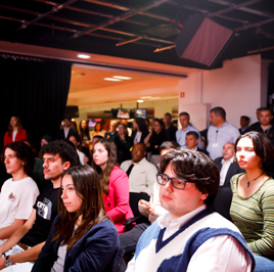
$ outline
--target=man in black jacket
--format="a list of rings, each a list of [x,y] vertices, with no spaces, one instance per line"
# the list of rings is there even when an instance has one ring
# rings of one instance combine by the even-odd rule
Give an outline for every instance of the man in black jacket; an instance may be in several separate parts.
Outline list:
[[[234,147],[233,143],[227,142],[223,147],[223,152],[222,150],[223,157],[216,158],[214,161],[218,168],[220,172],[220,184],[219,191],[216,198],[214,205],[214,209],[222,215],[228,219],[231,220],[229,213],[232,197],[232,193],[230,185],[230,178],[236,174],[244,172],[244,170],[240,168],[234,159],[235,154]]]

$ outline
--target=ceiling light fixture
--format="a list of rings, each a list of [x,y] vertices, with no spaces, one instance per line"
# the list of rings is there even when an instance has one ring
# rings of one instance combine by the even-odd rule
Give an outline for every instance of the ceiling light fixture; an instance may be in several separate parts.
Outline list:
[[[143,103],[144,101],[140,99],[136,101],[139,103]]]
[[[83,59],[89,59],[92,57],[90,55],[84,54],[77,54],[77,57]]]
[[[112,81],[117,82],[122,81],[120,79],[110,78],[104,78],[105,81]]]
[[[131,77],[123,76],[114,76],[112,77],[116,79],[127,80],[131,80],[132,78]]]

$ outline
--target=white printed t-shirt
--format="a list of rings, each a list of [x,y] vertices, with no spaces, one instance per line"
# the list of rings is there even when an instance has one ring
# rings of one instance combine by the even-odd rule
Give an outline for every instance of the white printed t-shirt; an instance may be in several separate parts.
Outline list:
[[[37,197],[39,195],[39,191],[37,186],[34,180],[29,177],[27,177],[21,180],[15,181],[11,178],[5,181],[2,188],[0,195],[0,229],[9,226],[13,224],[15,219],[23,219],[27,220],[31,213]]]

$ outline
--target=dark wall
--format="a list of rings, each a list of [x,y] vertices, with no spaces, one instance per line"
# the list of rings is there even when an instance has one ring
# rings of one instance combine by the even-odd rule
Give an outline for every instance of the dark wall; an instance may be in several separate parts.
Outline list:
[[[40,139],[43,135],[48,134],[54,138],[59,125],[61,122],[66,105],[70,82],[71,68],[71,63],[53,61],[41,60],[37,61],[7,58],[7,59],[0,58],[0,75],[1,85],[0,114],[1,118],[0,125],[0,145],[1,151],[3,146],[3,135],[8,128],[9,120],[12,115],[18,115],[21,119],[24,127],[27,131],[29,139],[34,142],[35,146],[39,148]]]

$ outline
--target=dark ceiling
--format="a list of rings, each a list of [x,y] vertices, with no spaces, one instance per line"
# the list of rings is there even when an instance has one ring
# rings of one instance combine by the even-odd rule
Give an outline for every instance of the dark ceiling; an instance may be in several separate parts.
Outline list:
[[[195,14],[200,14],[227,28],[233,30],[233,36],[224,48],[212,68],[220,66],[223,60],[253,54],[262,54],[263,58],[274,60],[274,0],[170,0],[156,0],[152,1],[146,0],[113,0],[109,1],[91,0],[54,0],[50,1],[44,0],[0,0],[0,40],[87,52],[178,65],[200,67],[188,61],[179,58],[176,51],[175,41],[178,35],[184,28],[185,22]]]

